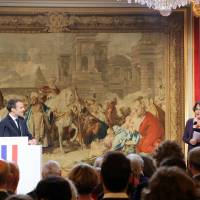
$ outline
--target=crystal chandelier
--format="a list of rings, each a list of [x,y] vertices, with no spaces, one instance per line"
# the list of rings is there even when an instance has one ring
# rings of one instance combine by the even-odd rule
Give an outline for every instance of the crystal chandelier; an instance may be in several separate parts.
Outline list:
[[[162,14],[160,15],[166,16],[170,15],[172,11],[172,9],[175,9],[180,7],[185,6],[191,3],[192,2],[196,3],[194,4],[199,4],[200,2],[200,0],[128,0],[128,3],[132,3],[133,2],[142,5],[144,5],[150,8],[157,10]]]

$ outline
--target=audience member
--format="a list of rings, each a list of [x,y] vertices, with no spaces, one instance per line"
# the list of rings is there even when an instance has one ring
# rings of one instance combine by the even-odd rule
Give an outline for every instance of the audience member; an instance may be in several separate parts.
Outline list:
[[[19,177],[19,169],[17,165],[18,164],[16,164],[12,162],[8,162],[10,169],[10,171],[6,182],[7,184],[7,190],[9,193],[10,194],[14,194],[16,193],[17,185],[18,187]]]
[[[7,181],[10,171],[9,165],[6,161],[2,160],[0,160],[0,200],[4,200],[5,198],[9,196],[9,194],[7,190]]]
[[[10,172],[9,165],[6,161],[2,160],[0,160],[0,200],[2,200],[7,199],[5,198],[9,196],[9,193],[7,191],[7,179]]]
[[[160,166],[171,167],[175,166],[180,168],[184,170],[185,172],[186,170],[186,164],[184,160],[176,157],[171,156],[173,157],[170,157],[163,160],[160,164]]]
[[[141,193],[142,189],[148,185],[148,178],[143,175],[143,170],[144,162],[141,156],[137,154],[128,154],[127,157],[130,161],[131,163],[132,175],[132,179],[130,185],[129,183],[128,193],[131,199],[138,200],[140,200],[141,196]]]
[[[101,176],[104,188],[104,195],[103,199],[115,199],[117,198],[126,200],[127,198],[128,200],[128,195],[126,194],[129,181],[131,177],[131,167],[130,162],[126,157],[125,155],[119,152],[108,152],[105,156],[102,164],[101,171]]]
[[[73,190],[71,184],[69,180],[62,178],[64,177],[54,176],[50,176],[43,179],[37,184],[36,191],[37,200],[77,200],[72,198],[74,198],[74,191],[71,190]]]
[[[92,193],[92,195],[93,199],[97,200],[98,199],[102,199],[103,195],[103,185],[100,178],[101,168],[102,163],[103,161],[103,157],[101,156],[102,157],[97,157],[94,162],[93,166],[94,166],[98,174],[99,184],[95,188]]]
[[[148,188],[143,190],[142,200],[192,200],[196,199],[196,189],[195,189],[193,180],[187,175],[184,171],[177,167],[160,167],[154,174],[150,180],[149,182],[149,186]]]
[[[102,163],[103,161],[103,157],[97,157],[94,162],[93,166],[96,168],[101,168]]]
[[[180,146],[174,141],[167,140],[163,142],[162,142],[155,150],[153,154],[153,158],[155,159],[157,167],[158,166],[160,166],[161,161],[167,158],[172,156],[176,158],[180,158],[180,159],[184,160],[184,155]]]
[[[91,195],[93,191],[97,186],[99,182],[98,179],[98,175],[95,169],[91,166],[87,164],[82,163],[75,166],[74,167],[69,173],[68,177],[74,184],[75,185],[78,192],[79,200],[93,199]]]
[[[127,157],[130,160],[131,164],[132,175],[137,179],[139,179],[142,174],[143,176],[143,170],[144,162],[142,158],[137,154],[130,153],[132,154],[128,154]]]
[[[140,154],[140,155],[142,158],[144,162],[143,171],[144,176],[150,178],[153,174],[155,172],[156,168],[154,161],[150,155],[144,154]]]
[[[61,176],[61,167],[59,163],[57,161],[53,160],[51,160],[47,161],[43,166],[42,171],[42,178],[45,178],[49,176]]]
[[[56,176],[61,176],[61,168],[60,164],[56,161],[52,160],[47,161],[43,166],[42,169],[42,179],[47,178],[45,177]],[[36,191],[35,189],[33,190],[27,194],[30,196],[34,199],[36,199]]]
[[[10,196],[5,199],[7,200],[33,200],[30,196],[26,195],[18,194],[12,194],[14,195],[10,195]]]
[[[191,174],[195,182],[199,187],[200,185],[200,147],[196,147],[194,148],[189,151],[188,160],[188,165],[189,171]]]

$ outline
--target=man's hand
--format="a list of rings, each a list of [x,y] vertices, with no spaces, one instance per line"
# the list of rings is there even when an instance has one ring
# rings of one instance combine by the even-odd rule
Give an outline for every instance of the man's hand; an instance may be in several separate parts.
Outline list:
[[[29,140],[28,143],[30,145],[37,145],[37,143],[38,143],[36,139],[31,139],[33,140]]]

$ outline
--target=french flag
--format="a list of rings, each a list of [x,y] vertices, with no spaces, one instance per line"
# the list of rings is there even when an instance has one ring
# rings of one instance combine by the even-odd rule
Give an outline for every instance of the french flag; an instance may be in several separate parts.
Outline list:
[[[14,162],[17,163],[18,157],[18,145],[0,145],[0,153],[1,159]]]

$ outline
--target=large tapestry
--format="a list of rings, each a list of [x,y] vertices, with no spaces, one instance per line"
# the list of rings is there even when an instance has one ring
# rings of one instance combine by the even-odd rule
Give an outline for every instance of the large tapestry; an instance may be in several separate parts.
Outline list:
[[[26,118],[29,129],[33,135],[43,147],[44,159],[57,159],[66,170],[75,162],[80,160],[89,162],[109,150],[120,150],[126,153],[137,152],[152,153],[156,146],[164,139],[174,139],[180,142],[180,137],[184,122],[183,110],[184,106],[184,51],[184,26],[183,13],[176,13],[167,18],[154,14],[143,15],[139,14],[119,15],[120,16],[106,14],[96,15],[88,13],[83,15],[73,14],[44,12],[37,15],[1,16],[8,20],[0,23],[0,41],[1,45],[0,52],[0,87],[2,95],[0,103],[2,108],[0,112],[1,119],[6,113],[5,104],[9,98],[19,98],[24,101],[26,108]],[[19,26],[14,28],[13,19],[18,19]],[[20,29],[23,24],[24,29]]]

